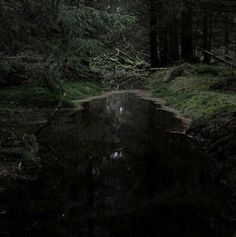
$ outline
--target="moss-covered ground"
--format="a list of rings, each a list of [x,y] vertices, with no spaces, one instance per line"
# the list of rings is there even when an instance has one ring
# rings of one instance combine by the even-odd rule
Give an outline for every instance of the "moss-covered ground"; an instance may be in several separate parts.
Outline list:
[[[45,87],[30,85],[20,85],[20,86],[0,88],[0,108],[4,109],[6,108],[10,109],[21,108],[48,108],[55,107],[61,99],[61,93],[55,91]],[[63,107],[74,107],[73,100],[83,99],[89,96],[93,96],[98,95],[102,93],[102,86],[100,83],[88,82],[82,82],[78,83],[72,82],[67,82],[63,84],[65,95],[63,99]]]
[[[220,112],[236,111],[236,93],[233,87],[235,85],[236,77],[236,72],[229,67],[222,65],[210,65],[198,64],[196,65],[184,64],[179,66],[173,67],[166,70],[154,72],[148,79],[148,87],[153,91],[153,96],[165,99],[168,105],[177,109],[184,115],[194,120],[204,118],[209,118]],[[179,73],[175,73],[176,70]]]

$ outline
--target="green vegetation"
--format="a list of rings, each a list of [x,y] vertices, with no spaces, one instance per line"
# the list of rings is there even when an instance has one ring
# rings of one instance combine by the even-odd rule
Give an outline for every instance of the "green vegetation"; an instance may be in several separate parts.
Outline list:
[[[25,85],[20,85],[20,86],[1,88],[0,91],[0,108],[11,108],[13,109],[22,107],[25,108],[29,107],[42,108],[48,108],[57,106],[61,98],[61,94],[55,91],[56,90],[51,90],[46,87],[39,86]],[[63,99],[63,107],[73,107],[73,100],[86,98],[86,97],[100,94],[102,92],[102,88],[101,84],[92,82],[82,82],[78,83],[74,82],[65,82],[63,86],[64,88],[65,95]]]
[[[93,68],[94,61],[100,56],[109,55],[113,41],[124,41],[120,35],[130,31],[130,29],[136,21],[136,17],[123,12],[119,12],[114,9],[109,9],[102,4],[94,4],[89,1],[72,0],[58,1],[51,0],[43,1],[32,0],[26,1],[11,0],[7,1],[0,1],[0,108],[33,107],[44,108],[55,107],[61,99],[62,95],[67,94],[63,99],[63,107],[69,107],[73,106],[72,101],[101,93],[101,87],[98,83],[103,77],[99,68],[97,73]]]
[[[236,80],[235,72],[231,68],[220,65],[205,65],[200,64],[196,65],[184,64],[174,68],[170,68],[166,71],[159,71],[151,75],[148,81],[150,87],[153,91],[153,96],[164,98],[169,105],[179,110],[184,115],[192,119],[208,118],[220,112],[227,111],[232,111],[236,109],[236,94],[233,87]],[[181,74],[174,79],[168,78],[168,81],[166,78],[174,74],[169,72],[180,68],[183,69]]]
[[[98,95],[102,93],[102,85],[98,83],[91,82],[85,81],[87,82],[75,83],[66,83],[65,86],[66,95],[65,98],[66,100],[71,101],[81,99],[83,99],[89,96],[94,96]]]

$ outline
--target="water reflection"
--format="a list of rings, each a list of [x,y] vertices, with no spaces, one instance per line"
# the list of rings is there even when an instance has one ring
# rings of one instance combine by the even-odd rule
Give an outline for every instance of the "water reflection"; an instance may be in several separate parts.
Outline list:
[[[221,200],[216,194],[218,190],[210,190],[204,175],[205,169],[204,154],[194,147],[183,134],[166,132],[170,131],[182,130],[182,123],[170,113],[162,110],[151,102],[142,100],[130,94],[121,94],[84,104],[84,110],[76,113],[61,114],[39,139],[43,140],[51,149],[49,150],[44,147],[40,148],[43,168],[37,180],[33,182],[19,182],[1,197],[1,202],[0,210],[4,210],[4,215],[0,215],[1,226],[0,231],[1,236],[67,236],[118,237],[122,236],[135,237],[216,237],[231,237],[234,229],[222,224],[217,216],[220,211]]]
[[[106,109],[105,114],[106,112],[108,116],[112,117],[113,122],[112,127],[113,125],[113,132],[115,132],[122,128],[122,125],[126,123],[130,118],[131,117],[130,110],[126,110],[126,107],[127,105],[123,103],[123,101],[116,95],[112,95],[106,98]]]
[[[122,148],[118,149],[112,153],[110,157],[115,160],[118,159],[123,159],[124,157],[124,153]]]

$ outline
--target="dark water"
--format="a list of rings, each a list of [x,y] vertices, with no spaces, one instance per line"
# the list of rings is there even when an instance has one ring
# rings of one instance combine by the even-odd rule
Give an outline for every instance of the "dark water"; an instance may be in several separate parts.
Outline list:
[[[123,236],[136,237],[191,237],[232,236],[230,230],[221,226],[218,214],[221,204],[218,191],[208,187],[208,180],[206,174],[205,156],[198,147],[194,146],[185,135],[169,132],[183,129],[181,122],[168,112],[160,110],[157,105],[149,101],[145,101],[131,94],[120,94],[83,104],[85,110],[78,112],[64,112],[40,135],[41,147],[42,168],[36,180],[32,181],[19,181],[1,199],[1,205],[5,211],[0,214],[1,225],[0,229],[1,236],[56,236],[119,237]]]

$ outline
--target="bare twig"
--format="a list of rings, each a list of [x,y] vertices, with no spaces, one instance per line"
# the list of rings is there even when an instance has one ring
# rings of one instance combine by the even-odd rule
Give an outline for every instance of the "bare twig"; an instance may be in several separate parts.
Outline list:
[[[45,127],[46,127],[52,122],[60,108],[61,108],[63,100],[66,95],[66,93],[64,93],[59,102],[57,106],[51,116],[49,120],[38,129],[35,133],[36,136],[40,134]]]

